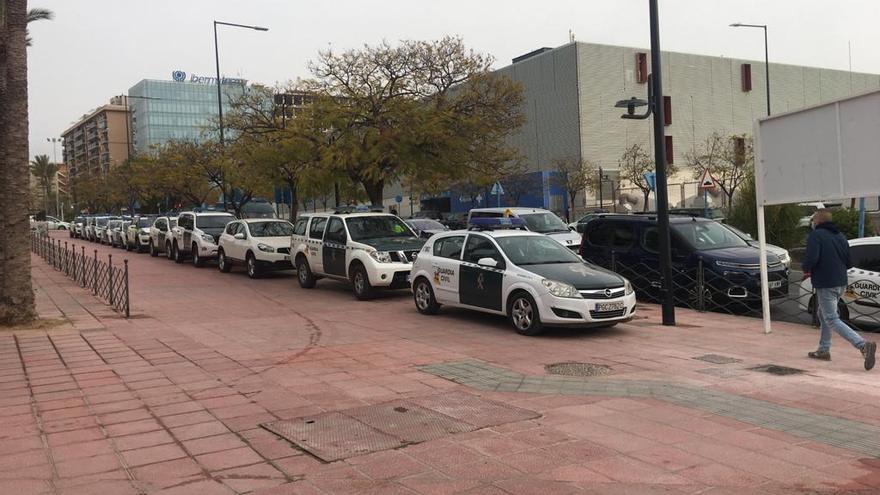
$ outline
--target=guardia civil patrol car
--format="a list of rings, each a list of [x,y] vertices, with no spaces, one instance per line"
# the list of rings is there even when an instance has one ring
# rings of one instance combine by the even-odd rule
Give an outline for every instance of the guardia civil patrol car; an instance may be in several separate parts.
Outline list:
[[[304,214],[296,221],[290,243],[290,252],[297,270],[299,283],[302,288],[314,288],[318,279],[325,277],[340,280],[350,281],[356,297],[362,300],[373,298],[377,289],[403,289],[409,286],[409,276],[413,261],[425,242],[416,235],[405,222],[395,215],[375,212],[353,213],[341,210],[330,214]]]
[[[443,304],[507,316],[517,332],[524,335],[537,335],[546,326],[611,326],[634,317],[636,300],[631,283],[618,274],[586,262],[549,236],[525,230],[525,222],[518,218],[472,218],[469,230],[437,234],[430,238],[414,262],[411,277],[415,306],[421,314],[435,314]]]

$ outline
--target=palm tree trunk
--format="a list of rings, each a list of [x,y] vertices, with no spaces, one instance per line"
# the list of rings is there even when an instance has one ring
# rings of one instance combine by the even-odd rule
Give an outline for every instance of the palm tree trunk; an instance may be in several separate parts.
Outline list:
[[[0,30],[0,233],[0,293],[0,324],[12,324],[31,321],[36,315],[30,268],[28,211],[21,205],[29,204],[29,182],[28,111],[26,32],[27,0],[0,0],[5,6],[0,8]]]

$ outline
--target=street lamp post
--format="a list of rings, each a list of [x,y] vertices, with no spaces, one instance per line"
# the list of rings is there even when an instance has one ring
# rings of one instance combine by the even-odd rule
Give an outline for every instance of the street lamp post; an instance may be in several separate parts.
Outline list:
[[[59,214],[60,209],[61,220],[64,221],[64,215],[63,210],[59,207],[60,195],[58,175],[56,171],[55,181],[56,195],[56,215]],[[53,146],[53,160],[56,167],[58,166],[57,155],[57,143],[63,142],[63,138],[54,138],[47,138],[47,142],[51,142]],[[46,198],[46,202],[48,203],[48,198]]]
[[[218,103],[218,113],[219,139],[222,150],[225,144],[224,136],[223,117],[222,103],[221,84],[217,27],[219,25],[249,29],[260,31],[269,31],[266,27],[247,25],[218,21],[214,20],[213,23],[214,34],[215,54],[216,80]],[[225,187],[225,178],[221,168],[221,186],[225,211],[227,202]]]
[[[769,63],[768,41],[767,30],[767,25],[738,23],[734,23],[729,25],[732,27],[740,27],[759,28],[763,29],[764,34],[765,56],[765,72],[766,94],[766,107],[767,115],[771,116],[770,97],[770,86]]]

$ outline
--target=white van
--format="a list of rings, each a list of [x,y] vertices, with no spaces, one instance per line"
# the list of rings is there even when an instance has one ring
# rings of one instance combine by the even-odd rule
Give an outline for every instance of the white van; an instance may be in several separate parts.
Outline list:
[[[573,251],[578,252],[581,241],[581,235],[568,226],[564,221],[551,211],[539,208],[517,207],[499,207],[495,208],[477,208],[470,210],[468,217],[468,225],[472,218],[496,218],[505,216],[522,219],[525,223],[526,228],[530,231],[547,235]]]

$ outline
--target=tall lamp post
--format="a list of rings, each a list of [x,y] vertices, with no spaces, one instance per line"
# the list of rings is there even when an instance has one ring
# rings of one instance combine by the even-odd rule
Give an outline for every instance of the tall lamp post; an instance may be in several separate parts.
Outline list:
[[[217,29],[218,25],[242,28],[260,31],[268,31],[268,28],[259,26],[247,25],[218,21],[214,20],[213,23],[214,34],[215,54],[216,80],[218,104],[219,141],[222,149],[225,144],[224,136],[223,117],[221,86],[221,81],[219,61],[219,53]],[[224,208],[226,210],[227,201],[225,187],[225,179],[221,168],[221,187],[223,196]]]
[[[764,34],[765,56],[765,71],[766,93],[766,107],[767,115],[771,116],[770,97],[770,86],[769,63],[768,41],[767,30],[767,25],[738,23],[734,23],[729,25],[732,27],[738,27],[759,28],[763,29]]]
[[[672,280],[671,241],[669,221],[667,181],[666,173],[667,167],[665,147],[664,112],[662,87],[660,43],[659,41],[659,17],[657,0],[649,0],[651,55],[651,72],[648,76],[648,99],[644,100],[634,97],[616,102],[615,108],[627,108],[627,113],[620,117],[627,119],[646,119],[653,114],[653,128],[655,167],[655,190],[657,205],[657,217],[659,249],[659,266],[661,278],[660,296],[662,311],[662,325],[675,326],[674,295]],[[636,114],[635,109],[642,106],[647,106],[647,111],[643,114]]]
[[[64,219],[64,213],[59,204],[60,200],[60,195],[58,175],[56,171],[55,183],[56,189],[56,209],[55,214],[60,214],[62,222]],[[63,138],[58,138],[54,137],[52,138],[47,138],[47,142],[51,142],[53,146],[53,160],[56,166],[58,166],[57,155],[57,143],[63,142]]]

